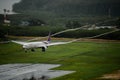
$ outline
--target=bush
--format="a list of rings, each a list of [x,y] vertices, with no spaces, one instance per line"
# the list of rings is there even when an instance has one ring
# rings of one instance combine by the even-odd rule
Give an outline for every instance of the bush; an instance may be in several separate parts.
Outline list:
[[[57,27],[43,26],[38,26],[24,27],[10,26],[6,26],[8,27],[0,27],[0,31],[1,31],[0,37],[4,37],[5,34],[19,36],[47,36],[50,31],[51,31],[52,35],[53,34],[57,32],[65,30],[65,28],[63,27]],[[113,29],[100,29],[98,30],[80,30],[65,32],[57,35],[54,37],[58,37],[73,38],[79,38],[90,37],[101,34],[107,32],[111,31]],[[99,38],[108,39],[116,39],[120,40],[120,31],[116,32],[114,32],[114,33],[99,37]]]

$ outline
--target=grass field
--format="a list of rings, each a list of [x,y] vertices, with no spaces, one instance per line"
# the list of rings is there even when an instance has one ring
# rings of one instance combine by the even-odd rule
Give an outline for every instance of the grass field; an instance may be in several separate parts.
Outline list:
[[[15,63],[47,63],[58,64],[62,64],[62,66],[55,69],[64,70],[69,70],[76,71],[75,73],[71,74],[61,77],[53,79],[54,80],[97,80],[95,79],[107,73],[109,73],[116,70],[120,70],[120,42],[97,42],[90,41],[86,42],[82,42],[78,41],[80,42],[76,42],[68,44],[56,46],[52,46],[48,48],[46,52],[42,52],[41,49],[37,49],[36,52],[32,52],[30,51],[27,53],[25,53],[21,46],[14,43],[2,44],[0,44],[0,64]]]

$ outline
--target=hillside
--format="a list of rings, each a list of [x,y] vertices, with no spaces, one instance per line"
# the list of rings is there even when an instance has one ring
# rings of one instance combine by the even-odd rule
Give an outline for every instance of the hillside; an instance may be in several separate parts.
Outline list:
[[[119,7],[120,7],[119,3],[120,5],[120,1],[118,0],[101,0],[103,1],[99,0],[21,0],[21,2],[19,3],[14,4],[13,9],[13,10],[17,12],[20,12],[24,13],[22,12],[36,13],[40,13],[52,15],[66,16],[70,16],[73,15],[71,16],[84,15],[108,15],[108,11],[110,10],[110,14],[113,16],[120,16],[119,13],[120,15]]]

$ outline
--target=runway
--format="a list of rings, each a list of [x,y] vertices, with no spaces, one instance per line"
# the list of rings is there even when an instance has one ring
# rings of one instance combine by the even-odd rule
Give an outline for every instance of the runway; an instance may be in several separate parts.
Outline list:
[[[56,67],[58,67],[61,65],[57,64],[6,64],[4,65],[0,65],[0,80],[18,80],[29,79],[33,76],[37,79],[42,77],[44,76],[48,78],[49,79],[58,77],[68,74],[75,72],[76,71],[71,71],[57,70],[48,70]]]

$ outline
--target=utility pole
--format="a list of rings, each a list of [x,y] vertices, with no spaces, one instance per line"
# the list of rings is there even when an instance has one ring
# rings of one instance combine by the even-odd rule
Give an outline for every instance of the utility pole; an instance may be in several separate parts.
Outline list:
[[[7,10],[5,9],[3,9],[4,13],[4,23],[5,21],[6,19],[7,21]]]
[[[3,9],[4,13],[4,24],[9,26],[10,24],[10,20],[7,19],[7,16],[9,15],[7,15],[10,11],[6,9]]]

